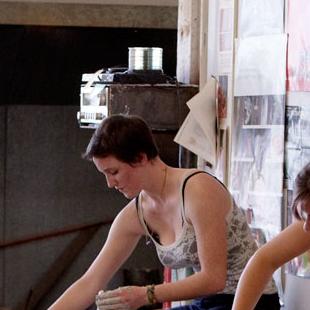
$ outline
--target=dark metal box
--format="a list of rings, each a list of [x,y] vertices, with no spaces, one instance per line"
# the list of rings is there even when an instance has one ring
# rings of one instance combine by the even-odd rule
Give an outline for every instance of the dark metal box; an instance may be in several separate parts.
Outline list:
[[[139,115],[150,125],[153,130],[170,130],[177,131],[188,113],[189,109],[185,103],[198,92],[198,86],[194,85],[178,84],[156,84],[152,85],[148,84],[112,84],[108,86],[107,97],[108,115],[124,113],[123,114]]]

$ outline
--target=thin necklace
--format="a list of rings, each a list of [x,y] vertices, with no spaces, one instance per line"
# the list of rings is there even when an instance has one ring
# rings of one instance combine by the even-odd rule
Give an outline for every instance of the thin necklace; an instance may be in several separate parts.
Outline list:
[[[168,168],[169,167],[165,166],[164,173],[164,179],[160,195],[162,197],[164,193],[167,181],[167,172]]]

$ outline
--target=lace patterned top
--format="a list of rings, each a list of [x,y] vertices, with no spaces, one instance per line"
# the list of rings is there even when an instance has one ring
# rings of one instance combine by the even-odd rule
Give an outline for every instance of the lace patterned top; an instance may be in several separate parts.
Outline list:
[[[194,228],[191,224],[186,221],[184,207],[184,190],[187,180],[192,176],[198,173],[207,173],[203,171],[197,171],[184,175],[183,184],[180,190],[181,202],[180,211],[182,215],[183,223],[182,231],[179,237],[172,244],[164,246],[159,243],[160,241],[156,239],[149,229],[144,219],[139,196],[136,201],[139,219],[145,230],[146,235],[154,242],[159,258],[164,266],[174,269],[188,267],[192,267],[195,272],[200,271],[200,264],[197,249],[196,238]],[[228,227],[227,232],[227,244],[228,248],[227,255],[227,277],[225,289],[218,293],[234,294],[236,290],[237,284],[241,274],[247,262],[257,249],[257,246],[241,209],[237,207],[232,197],[232,207],[226,219]],[[270,294],[277,292],[273,279],[267,286],[264,293]],[[218,179],[217,181],[224,186]]]

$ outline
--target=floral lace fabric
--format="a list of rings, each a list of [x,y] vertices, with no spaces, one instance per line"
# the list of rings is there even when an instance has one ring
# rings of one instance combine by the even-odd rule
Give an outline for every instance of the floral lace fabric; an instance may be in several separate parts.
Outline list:
[[[232,209],[226,219],[228,228],[227,231],[228,249],[227,256],[227,273],[226,288],[220,293],[234,294],[241,274],[247,262],[257,249],[257,246],[241,209],[237,207],[233,199],[232,200]],[[151,234],[143,218],[143,214],[140,206],[138,204],[138,212],[141,223],[143,226],[147,235],[154,243],[160,260],[164,266],[174,269],[189,267],[193,268],[195,272],[200,271],[200,266],[197,248],[196,238],[194,228],[191,224],[186,221],[184,214],[184,206],[182,205],[180,209],[184,222],[182,233],[174,243],[170,245],[164,246],[156,241]],[[276,293],[276,288],[272,280],[265,289],[265,293]]]

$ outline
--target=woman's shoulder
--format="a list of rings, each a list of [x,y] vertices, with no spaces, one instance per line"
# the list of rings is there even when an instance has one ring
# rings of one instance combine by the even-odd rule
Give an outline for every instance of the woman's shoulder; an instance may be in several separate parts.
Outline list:
[[[187,171],[183,180],[181,191],[185,204],[197,203],[205,205],[212,205],[216,204],[225,207],[224,209],[231,209],[232,202],[230,193],[222,183],[209,173],[201,170],[195,169],[190,169],[193,171]],[[213,202],[210,204],[207,202]]]
[[[202,170],[195,168],[172,168],[171,170],[173,175],[181,182],[185,182],[184,181],[193,177],[196,175],[198,176],[199,175],[210,176],[210,174],[203,170]]]
[[[174,182],[173,189],[174,187],[176,195],[181,195],[182,200],[186,200],[188,198],[192,201],[197,199],[208,200],[212,196],[217,196],[223,203],[223,199],[224,200],[231,204],[231,196],[229,192],[224,185],[211,174],[203,170],[200,170],[196,168],[172,168],[171,172]]]
[[[138,216],[138,211],[136,205],[136,198],[134,198],[119,212],[115,219],[120,225],[124,225],[127,229],[132,231],[138,234],[143,234],[143,227],[142,229],[141,223]]]
[[[223,190],[227,192],[228,192],[226,188],[215,176],[208,172],[203,170],[195,169],[184,169],[181,177],[183,185],[188,183],[189,184],[194,184],[196,188],[200,186],[206,190],[211,189],[209,190],[219,189]]]

